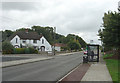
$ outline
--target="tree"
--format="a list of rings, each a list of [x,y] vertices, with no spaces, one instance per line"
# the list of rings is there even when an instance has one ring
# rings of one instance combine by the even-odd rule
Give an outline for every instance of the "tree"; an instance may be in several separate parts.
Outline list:
[[[40,36],[41,32],[45,38],[52,44],[54,39],[54,35],[55,33],[53,31],[53,27],[44,27],[38,26],[34,26],[33,25],[32,30],[36,31]]]
[[[27,32],[32,32],[33,30],[29,28],[21,28],[16,30],[17,31],[25,31],[27,29],[29,31]]]
[[[81,47],[79,43],[74,41],[70,41],[68,44],[69,48],[72,50],[77,50],[75,51],[80,50]]]
[[[78,41],[78,43],[82,46],[80,47],[84,48],[86,47],[86,43],[82,38],[77,35],[72,34],[68,34],[66,38],[66,42],[74,41]]]
[[[13,48],[14,48],[11,44],[10,42],[6,41],[2,43],[2,48],[3,54],[11,54],[13,52]]]
[[[101,39],[105,47],[105,48],[109,48],[118,50],[119,52],[120,48],[120,14],[116,12],[112,12],[108,11],[108,13],[105,13],[103,19],[103,26],[104,28],[103,29],[99,29],[98,32],[99,33],[98,36],[100,36]]]
[[[76,41],[77,39],[80,44],[82,48],[86,48],[86,43],[81,37],[77,36],[76,37]]]
[[[6,31],[2,31],[2,40],[4,41],[8,39],[14,32],[10,30],[4,30]]]

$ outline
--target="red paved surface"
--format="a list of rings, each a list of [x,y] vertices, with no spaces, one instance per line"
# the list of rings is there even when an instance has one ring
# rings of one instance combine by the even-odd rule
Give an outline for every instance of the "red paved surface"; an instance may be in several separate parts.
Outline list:
[[[81,65],[80,66],[66,77],[61,81],[58,83],[64,83],[69,82],[69,83],[74,81],[74,83],[79,83],[87,71],[90,66],[91,65],[86,63]]]

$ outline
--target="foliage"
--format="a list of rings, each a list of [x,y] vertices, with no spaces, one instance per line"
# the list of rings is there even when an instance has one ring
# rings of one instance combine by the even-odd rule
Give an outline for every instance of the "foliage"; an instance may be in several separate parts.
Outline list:
[[[11,44],[10,42],[6,41],[2,43],[2,48],[3,54],[11,54],[13,52],[13,48],[14,48]]]
[[[14,49],[13,53],[16,54],[24,54],[24,50],[26,49],[22,48],[14,48]]]
[[[86,47],[86,43],[82,38],[77,35],[72,34],[68,34],[66,38],[66,42],[72,41],[76,41],[80,44],[82,48],[85,48]]]
[[[8,39],[14,32],[10,30],[4,30],[6,31],[2,31],[2,41],[4,41]]]
[[[82,48],[85,48],[86,47],[86,43],[81,37],[77,36],[76,37],[76,38],[79,42]]]
[[[112,54],[107,54],[102,57],[105,58],[112,57],[114,55]]]
[[[29,48],[25,48],[25,50],[24,48],[25,54],[30,54],[30,52]]]
[[[120,34],[120,17],[119,13],[115,12],[112,12],[108,11],[108,13],[105,13],[103,19],[103,26],[104,28],[103,29],[99,29],[98,32],[99,33],[98,36],[100,36],[101,39],[106,50],[117,49],[115,50],[120,50],[120,45],[119,47],[120,43],[120,38],[119,40]]]
[[[70,41],[68,44],[69,48],[72,50],[80,50],[81,47],[79,43],[74,41]]]
[[[21,28],[16,30],[17,31],[25,31],[27,29],[29,31],[27,32],[32,32],[34,30],[27,28]]]
[[[42,34],[47,40],[51,45],[55,43],[60,43],[67,44],[72,41],[77,41],[78,46],[77,48],[77,50],[80,44],[82,48],[85,48],[86,47],[86,43],[82,38],[77,35],[72,34],[68,34],[65,38],[65,36],[54,32],[54,28],[52,27],[46,26],[48,27],[36,26],[32,26],[30,30],[30,28],[28,28],[27,29],[29,32],[35,31],[36,32],[40,35]],[[13,34],[11,33],[14,33],[14,31],[6,30],[1,32],[3,33],[2,37],[3,35],[3,40],[9,39],[7,38],[9,37]],[[21,28],[19,29],[15,30],[17,31],[25,31],[26,29],[26,28]],[[67,50],[71,48],[69,47],[64,47],[63,50]],[[24,49],[26,50],[26,53],[28,53],[28,49]],[[22,48],[22,45],[19,46]],[[28,46],[29,48],[29,45]]]
[[[43,36],[51,43],[53,43],[54,35],[56,33],[53,33],[53,27],[44,27],[38,26],[34,26],[33,25],[32,30],[36,31],[40,36],[41,32]]]
[[[35,49],[33,53],[38,54],[39,53],[37,49],[36,50]]]
[[[37,54],[38,52],[39,51],[31,47],[27,48],[14,48],[14,49],[13,53],[16,54]]]
[[[28,48],[30,52],[30,54],[33,53],[37,54],[38,52],[38,50],[33,48],[34,47],[30,47]]]
[[[69,50],[69,47],[65,46],[67,47],[61,47],[61,51],[65,51]]]

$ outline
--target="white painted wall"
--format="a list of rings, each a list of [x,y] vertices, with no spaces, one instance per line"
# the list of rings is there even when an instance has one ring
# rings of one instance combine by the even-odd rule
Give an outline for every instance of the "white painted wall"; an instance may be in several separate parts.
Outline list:
[[[61,51],[61,47],[55,46],[55,50],[59,52]]]
[[[39,42],[38,40],[39,44],[39,49],[41,46],[45,46],[45,51],[52,51],[52,47],[46,39],[42,36],[40,40]],[[42,44],[42,40],[44,40],[44,44]]]
[[[52,47],[46,39],[42,36],[39,41],[38,39],[37,42],[38,43],[33,43],[33,40],[26,40],[25,39],[26,43],[23,43],[23,39],[19,39],[21,38],[17,35],[10,41],[13,46],[18,45],[20,48],[20,44],[22,44],[22,46],[28,46],[26,45],[31,46],[36,46],[37,48],[41,48],[41,46],[44,46],[45,47],[45,51],[52,51]],[[16,37],[18,39],[18,43],[16,43]],[[42,40],[44,40],[44,44],[42,44]]]
[[[14,47],[17,45],[20,47],[20,38],[17,34],[10,42]],[[17,39],[17,44],[16,41],[16,37]]]

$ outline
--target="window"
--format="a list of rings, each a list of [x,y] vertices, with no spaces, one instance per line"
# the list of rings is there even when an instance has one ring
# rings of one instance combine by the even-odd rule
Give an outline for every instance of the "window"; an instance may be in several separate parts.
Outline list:
[[[16,38],[16,43],[18,43],[18,38]]]
[[[42,39],[42,44],[44,44],[44,39]]]
[[[21,41],[24,43],[26,43],[26,40]]]
[[[33,43],[37,43],[37,40],[33,40]]]

